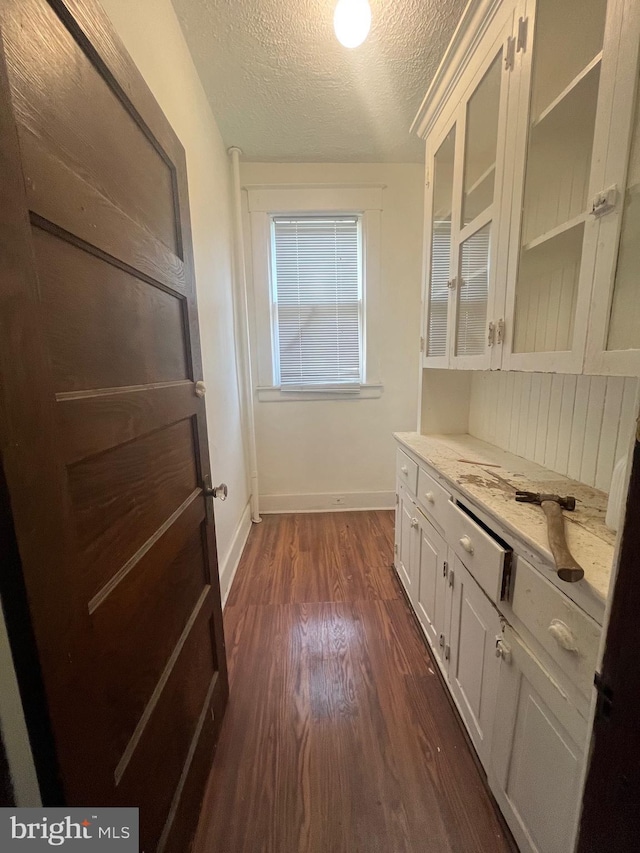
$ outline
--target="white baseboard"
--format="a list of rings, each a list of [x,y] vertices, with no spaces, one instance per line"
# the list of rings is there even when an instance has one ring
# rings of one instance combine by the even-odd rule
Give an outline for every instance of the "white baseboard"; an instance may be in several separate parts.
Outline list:
[[[219,570],[222,604],[224,608],[230,590],[245,546],[252,526],[250,502],[248,503],[243,512],[235,532],[230,546],[224,559],[220,564]]]
[[[260,497],[260,512],[266,514],[316,512],[334,512],[360,510],[390,509],[395,507],[395,491],[381,491],[379,492],[357,492],[275,495],[264,495]]]

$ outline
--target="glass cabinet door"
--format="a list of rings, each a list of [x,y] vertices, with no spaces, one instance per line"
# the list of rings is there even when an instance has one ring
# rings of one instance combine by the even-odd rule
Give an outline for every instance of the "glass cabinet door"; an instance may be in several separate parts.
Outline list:
[[[537,0],[532,18],[533,28],[529,89],[523,88],[521,111],[527,124],[523,136],[522,159],[515,169],[516,192],[514,210],[522,209],[521,219],[514,217],[510,249],[508,315],[513,321],[506,360],[512,369],[564,369],[569,372],[581,370],[585,343],[590,287],[597,234],[597,222],[589,212],[594,179],[592,168],[607,0]]]
[[[461,123],[465,130],[462,163],[461,187],[458,208],[455,212],[457,226],[454,236],[454,251],[456,256],[454,355],[457,366],[473,366],[467,359],[487,356],[487,339],[491,268],[495,246],[494,234],[496,173],[502,100],[501,95],[503,75],[503,53],[501,48],[463,106],[464,113]]]
[[[455,124],[440,144],[433,158],[432,170],[433,182],[430,229],[431,235],[427,297],[427,321],[425,354],[427,359],[442,359],[444,364],[447,357],[447,344],[449,284],[451,276],[451,235],[454,163],[456,136]]]

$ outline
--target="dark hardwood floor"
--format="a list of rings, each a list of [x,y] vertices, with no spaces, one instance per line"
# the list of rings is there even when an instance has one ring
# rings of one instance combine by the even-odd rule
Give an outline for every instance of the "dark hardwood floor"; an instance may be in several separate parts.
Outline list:
[[[224,613],[231,682],[231,696],[205,798],[195,848],[196,853],[455,853],[501,853],[512,850],[392,569],[393,513],[375,512],[266,516],[252,531]]]

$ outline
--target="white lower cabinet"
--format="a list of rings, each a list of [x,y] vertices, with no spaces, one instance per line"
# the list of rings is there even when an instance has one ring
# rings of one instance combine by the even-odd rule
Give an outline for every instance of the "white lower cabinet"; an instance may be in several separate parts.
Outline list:
[[[491,788],[512,831],[522,853],[570,853],[572,846],[572,834],[579,801],[579,786],[587,729],[586,721],[569,701],[561,687],[536,659],[508,625],[504,637],[504,652],[500,668],[494,728],[490,762],[486,765]]]
[[[500,658],[496,656],[496,643],[501,639],[501,620],[497,611],[459,559],[455,556],[453,565],[450,569],[448,579],[451,592],[451,626],[447,643],[449,656],[448,675],[451,691],[479,757],[486,767],[490,754],[496,702],[496,696],[500,666]]]
[[[446,608],[447,596],[448,561],[447,556],[448,548],[444,539],[421,513],[419,513],[419,551],[416,599],[413,603],[423,629],[438,660],[442,665],[444,661],[445,635],[448,629]]]
[[[401,580],[410,599],[415,607],[415,592],[417,585],[415,578],[417,573],[416,560],[416,554],[418,542],[418,525],[417,516],[418,512],[416,504],[404,486],[400,484],[398,488],[398,500],[396,524],[396,567]]]
[[[489,784],[522,853],[571,853],[580,795],[580,781],[587,737],[586,700],[597,648],[598,627],[519,555],[509,553],[457,505],[444,499],[432,513],[399,476],[396,513],[396,569],[487,775]],[[557,646],[552,628],[559,623],[573,640],[572,651]],[[503,583],[508,566],[512,566],[510,584]],[[427,482],[420,467],[417,482]]]

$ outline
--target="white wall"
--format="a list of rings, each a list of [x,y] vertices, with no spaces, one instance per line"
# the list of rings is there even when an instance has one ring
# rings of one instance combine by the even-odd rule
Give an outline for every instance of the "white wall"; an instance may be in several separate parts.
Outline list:
[[[422,245],[423,191],[424,179],[423,166],[412,164],[279,164],[242,163],[242,186],[261,184],[334,184],[381,183],[387,185],[383,192],[380,319],[382,331],[378,353],[383,394],[377,399],[256,402],[257,449],[262,511],[320,509],[336,508],[336,500],[344,497],[344,508],[392,506],[394,499],[394,449],[391,432],[416,428],[419,354],[416,343],[419,339]],[[249,278],[252,282],[250,221],[245,217],[246,250]]]
[[[250,526],[247,484],[234,347],[231,187],[228,156],[170,0],[102,0],[102,4],[125,45],[185,148],[187,164],[200,324],[213,482],[227,482],[230,496],[225,503],[216,501],[215,511],[222,593],[226,597],[232,574]]]

